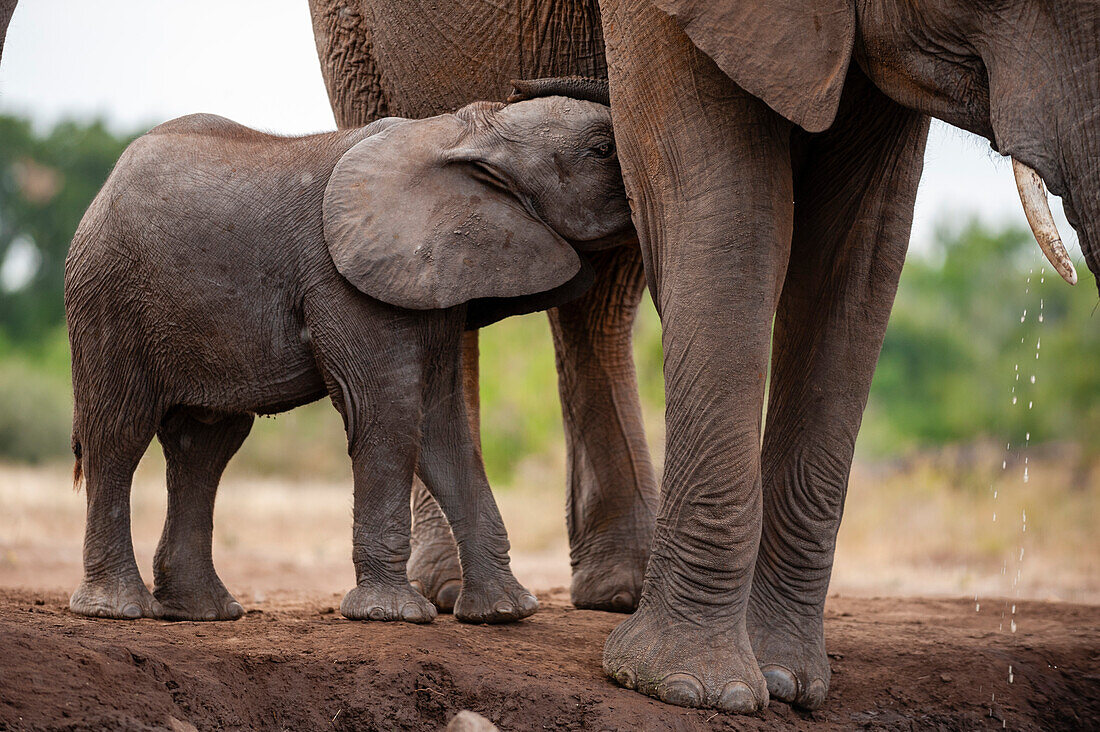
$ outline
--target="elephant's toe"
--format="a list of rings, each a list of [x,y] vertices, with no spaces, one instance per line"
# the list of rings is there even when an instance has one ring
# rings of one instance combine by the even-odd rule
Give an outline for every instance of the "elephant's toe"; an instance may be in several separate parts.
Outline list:
[[[679,706],[692,707],[699,707],[704,703],[705,691],[701,682],[691,674],[683,673],[674,673],[665,677],[657,687],[657,695],[662,701]]]

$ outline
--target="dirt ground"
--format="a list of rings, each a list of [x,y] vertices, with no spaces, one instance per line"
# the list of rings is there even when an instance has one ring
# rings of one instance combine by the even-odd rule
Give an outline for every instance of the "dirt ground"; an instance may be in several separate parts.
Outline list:
[[[1019,630],[1009,630],[1011,612],[1004,602],[986,601],[977,612],[971,600],[832,598],[826,616],[834,685],[825,708],[809,715],[775,702],[760,716],[742,717],[671,707],[615,686],[601,674],[600,655],[605,636],[623,616],[572,609],[564,590],[540,595],[544,608],[532,618],[513,626],[464,626],[445,615],[429,626],[350,622],[335,612],[339,596],[278,596],[253,605],[241,621],[216,623],[90,620],[69,613],[65,594],[7,590],[0,592],[0,729],[230,729],[437,730],[462,709],[476,710],[506,730],[797,729],[998,729],[1043,730],[1096,729],[1100,724],[1100,607],[1024,601],[1016,608]]]
[[[1100,546],[1095,529],[1096,493],[1073,488],[1093,478],[996,483],[1001,496],[990,495],[984,475],[960,483],[959,472],[935,464],[910,466],[900,473],[856,469],[839,546],[826,627],[834,678],[826,707],[810,716],[775,702],[759,717],[737,717],[671,707],[615,686],[602,675],[600,657],[605,637],[623,616],[572,609],[568,602],[569,565],[559,476],[534,472],[497,497],[512,541],[513,571],[544,603],[538,615],[513,627],[471,627],[444,616],[428,627],[348,622],[334,610],[354,579],[350,558],[350,491],[345,481],[322,484],[238,477],[227,480],[219,495],[213,556],[221,577],[250,613],[239,622],[206,624],[88,620],[67,611],[67,596],[80,580],[85,495],[72,490],[69,469],[0,466],[0,729],[321,729],[438,730],[461,708],[474,709],[507,730],[550,729],[1100,729]],[[140,469],[132,501],[135,550],[146,581],[164,513],[163,467],[154,461]]]

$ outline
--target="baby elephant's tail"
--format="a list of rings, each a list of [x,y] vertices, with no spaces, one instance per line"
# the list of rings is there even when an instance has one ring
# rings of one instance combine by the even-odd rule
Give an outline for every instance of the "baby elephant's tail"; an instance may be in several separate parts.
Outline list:
[[[73,473],[73,491],[79,491],[81,487],[83,479],[82,458],[82,447],[74,431],[72,438],[72,448],[75,458]]]

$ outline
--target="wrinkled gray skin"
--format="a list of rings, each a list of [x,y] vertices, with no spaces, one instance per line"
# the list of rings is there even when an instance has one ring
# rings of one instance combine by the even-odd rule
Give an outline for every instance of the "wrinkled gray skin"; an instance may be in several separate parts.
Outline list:
[[[1034,168],[1065,203],[1091,271],[1100,272],[1100,4],[1092,0],[784,0],[561,0],[551,3],[430,0],[311,0],[321,65],[339,120],[460,105],[468,94],[490,95],[516,77],[608,74],[616,136],[650,290],[662,318],[666,390],[666,460],[652,553],[638,611],[614,631],[605,648],[604,668],[617,682],[672,703],[749,712],[775,698],[812,709],[824,704],[830,680],[822,617],[855,442],[908,242],[929,114],[983,136],[998,150]],[[573,304],[557,309],[555,336],[570,458],[570,520],[575,563],[574,600],[593,587],[577,573],[591,566],[618,580],[646,526],[630,520],[646,485],[632,441],[633,373],[621,343],[634,314],[627,291],[636,262],[625,256],[603,260],[582,317],[565,317]],[[765,376],[771,375],[766,431],[762,423]],[[609,526],[619,543],[586,541]],[[594,556],[576,550],[597,545]]]
[[[2,60],[3,49],[6,36],[6,32],[18,0],[0,0],[0,60]]]
[[[298,138],[273,137],[211,115],[192,115],[161,125],[129,146],[79,226],[66,263],[65,286],[75,400],[73,447],[86,480],[88,508],[83,580],[71,599],[71,609],[84,615],[116,618],[235,619],[244,611],[218,578],[211,560],[213,507],[220,474],[249,432],[255,415],[281,412],[328,395],[345,420],[354,472],[353,558],[358,582],[340,606],[347,618],[429,622],[437,611],[407,580],[411,490],[414,468],[446,513],[460,549],[463,582],[454,613],[470,622],[509,622],[534,613],[538,601],[515,581],[509,568],[507,539],[465,417],[459,342],[468,317],[489,321],[510,312],[553,305],[584,290],[592,275],[575,251],[631,229],[606,106],[556,97],[512,104],[475,103],[453,115],[414,121],[387,119],[366,128]],[[155,434],[167,460],[168,514],[154,561],[155,590],[148,592],[135,563],[130,532],[129,497],[133,470]],[[494,293],[518,283],[508,264],[525,268],[521,296],[416,310],[394,307],[360,291],[383,292],[396,281],[408,298],[441,263],[465,268],[463,277],[437,282],[431,296]],[[346,258],[367,250],[340,235],[369,221],[365,238],[391,245],[370,261]],[[526,283],[542,278],[553,258],[572,264],[536,292]],[[399,259],[398,277],[379,283],[373,279],[391,252]],[[388,176],[408,189],[376,190],[358,182]],[[471,269],[466,263],[500,249],[502,265]],[[496,226],[504,242],[458,235]],[[346,212],[337,199],[350,192],[367,203]],[[551,249],[526,249],[526,235]],[[424,241],[409,241],[412,230],[427,230]]]

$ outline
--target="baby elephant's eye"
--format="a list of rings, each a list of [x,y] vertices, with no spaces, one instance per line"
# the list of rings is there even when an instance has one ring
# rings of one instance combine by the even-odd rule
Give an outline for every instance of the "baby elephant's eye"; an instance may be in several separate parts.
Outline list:
[[[596,156],[602,158],[610,158],[615,152],[615,147],[614,142],[607,140],[598,143],[591,148],[591,152]]]

